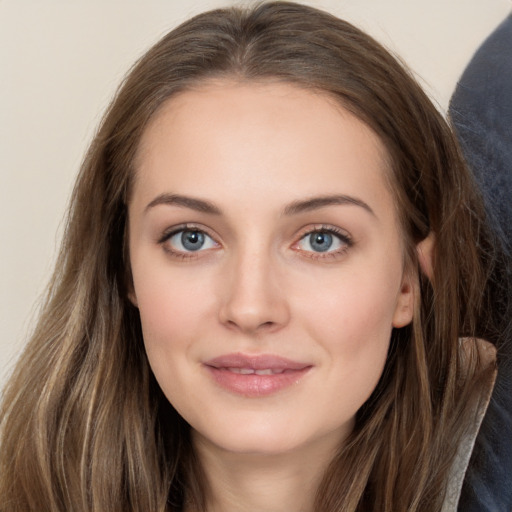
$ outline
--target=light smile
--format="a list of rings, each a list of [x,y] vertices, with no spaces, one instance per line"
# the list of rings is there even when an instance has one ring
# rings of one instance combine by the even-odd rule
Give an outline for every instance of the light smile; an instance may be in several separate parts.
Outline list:
[[[247,397],[255,398],[271,395],[297,383],[309,372],[313,365],[288,359],[280,356],[266,354],[258,355],[249,355],[238,353],[233,353],[220,356],[205,362],[204,366],[217,385],[230,392]]]
[[[246,375],[256,374],[257,375],[272,375],[281,374],[287,372],[295,371],[297,370],[277,369],[270,369],[272,368],[264,369],[242,368],[231,367],[229,368],[224,368],[228,371],[239,374]]]
[[[204,362],[205,365],[219,369],[228,369],[237,373],[253,373],[257,371],[269,371],[275,373],[281,373],[287,370],[302,370],[313,365],[306,363],[271,354],[263,354],[253,355],[238,353],[232,353],[219,356]]]

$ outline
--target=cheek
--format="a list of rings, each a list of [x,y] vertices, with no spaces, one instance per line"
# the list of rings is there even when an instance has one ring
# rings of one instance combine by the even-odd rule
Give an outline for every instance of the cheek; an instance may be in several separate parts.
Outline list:
[[[182,273],[158,272],[155,267],[147,266],[139,273],[134,268],[134,288],[140,315],[145,347],[151,364],[156,374],[158,365],[165,359],[166,364],[186,356],[192,339],[197,335],[197,331],[205,324],[204,319],[211,314],[213,305],[211,298],[212,294],[208,292],[204,283],[192,280]]]
[[[357,409],[369,396],[378,382],[386,361],[392,329],[392,322],[396,304],[399,282],[397,278],[377,280],[379,274],[354,272],[349,276],[337,282],[333,280],[312,296],[300,306],[303,329],[320,345],[329,356],[333,379],[337,380],[343,390],[349,387],[353,392],[348,399],[353,399],[353,406]]]
[[[329,278],[317,281],[315,287],[308,285],[308,294],[303,290],[297,290],[296,297],[303,297],[299,306],[302,312],[299,316],[303,316],[308,322],[311,329],[316,329],[323,333],[325,339],[343,339],[348,350],[358,348],[363,340],[369,336],[389,337],[400,288],[401,273],[400,269],[391,269],[387,272],[379,269],[372,271],[367,267],[362,271],[356,268],[342,274],[338,278],[335,274]]]
[[[200,368],[197,362],[197,339],[207,339],[207,318],[211,316],[212,306],[207,300],[211,295],[201,286],[179,276],[167,279],[162,276],[150,276],[146,275],[135,288],[141,320],[144,345],[151,369],[165,396],[181,415],[187,419],[195,417],[194,403],[201,403],[200,388],[197,384]]]

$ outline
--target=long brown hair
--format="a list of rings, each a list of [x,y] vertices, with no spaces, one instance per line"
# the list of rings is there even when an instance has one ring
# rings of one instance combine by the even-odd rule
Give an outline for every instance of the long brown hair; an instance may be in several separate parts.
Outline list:
[[[86,156],[74,190],[62,248],[37,327],[7,387],[3,401],[0,464],[0,511],[178,511],[186,500],[204,509],[206,482],[190,444],[188,427],[166,400],[155,381],[144,352],[138,312],[127,298],[130,275],[125,236],[134,158],[143,131],[154,114],[168,97],[211,78],[227,77],[245,81],[277,80],[328,94],[372,128],[388,148],[391,180],[404,233],[409,266],[417,273],[420,292],[412,325],[393,331],[388,360],[383,375],[373,395],[357,414],[355,431],[334,456],[317,493],[315,511],[440,511],[449,470],[458,443],[471,416],[485,372],[478,372],[478,356],[463,363],[460,336],[495,336],[492,326],[485,322],[491,305],[485,290],[493,260],[492,243],[482,222],[483,210],[450,128],[406,70],[378,43],[351,25],[315,8],[284,2],[270,2],[248,10],[233,8],[200,14],[169,33],[137,62],[117,93]],[[429,235],[434,236],[433,272],[429,279],[421,272],[415,246]]]

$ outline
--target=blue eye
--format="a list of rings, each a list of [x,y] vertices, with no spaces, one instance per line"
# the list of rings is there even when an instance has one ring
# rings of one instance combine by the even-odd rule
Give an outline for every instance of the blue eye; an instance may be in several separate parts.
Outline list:
[[[318,233],[313,233],[308,236],[308,241],[310,246],[314,251],[319,252],[326,252],[332,247],[333,243],[333,236],[328,233],[316,232]]]
[[[350,241],[348,237],[328,230],[318,230],[309,233],[302,237],[298,244],[299,249],[305,251],[318,253],[335,252],[340,250],[350,245]]]
[[[167,243],[171,246],[172,250],[180,252],[195,252],[216,247],[216,242],[204,232],[197,229],[183,229],[174,233],[167,239]]]

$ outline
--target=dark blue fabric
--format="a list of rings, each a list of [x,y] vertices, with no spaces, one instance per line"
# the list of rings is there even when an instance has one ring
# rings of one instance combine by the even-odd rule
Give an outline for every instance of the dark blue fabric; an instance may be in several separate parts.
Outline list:
[[[487,39],[474,56],[463,75],[452,98],[449,111],[467,160],[482,191],[489,219],[495,231],[500,238],[508,256],[512,255],[512,14]],[[498,351],[498,376],[489,407],[478,436],[463,486],[459,507],[460,512],[512,512],[512,328],[510,320],[504,329],[505,335]],[[512,294],[508,288],[504,293]]]

